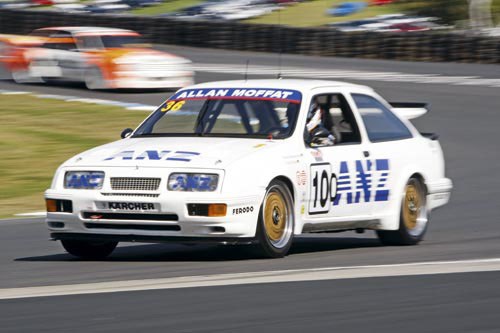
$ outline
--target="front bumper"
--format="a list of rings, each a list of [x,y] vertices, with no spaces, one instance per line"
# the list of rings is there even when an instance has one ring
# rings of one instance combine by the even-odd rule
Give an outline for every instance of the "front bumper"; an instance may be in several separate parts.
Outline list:
[[[53,239],[100,239],[104,238],[119,241],[141,241],[148,242],[179,241],[184,242],[199,241],[228,242],[232,243],[239,242],[248,243],[255,235],[261,198],[259,195],[235,197],[226,197],[216,193],[189,193],[167,192],[160,194],[156,197],[147,197],[115,195],[104,195],[98,191],[73,190],[69,191],[46,190],[45,198],[60,200],[71,200],[73,212],[48,212],[46,221]],[[189,215],[187,204],[207,204],[210,203],[224,203],[228,206],[226,216],[220,217],[194,216]],[[107,208],[110,202],[115,203],[134,203],[145,207],[154,206],[155,210],[137,210],[131,211]]]
[[[132,235],[125,235],[85,233],[55,232],[51,232],[50,235],[51,239],[56,240],[74,240],[105,241],[128,242],[155,243],[159,243],[172,242],[188,244],[201,244],[199,243],[207,244],[228,244],[233,245],[240,244],[245,245],[258,243],[258,240],[254,237],[196,237],[174,236],[162,236],[140,235],[130,234]]]

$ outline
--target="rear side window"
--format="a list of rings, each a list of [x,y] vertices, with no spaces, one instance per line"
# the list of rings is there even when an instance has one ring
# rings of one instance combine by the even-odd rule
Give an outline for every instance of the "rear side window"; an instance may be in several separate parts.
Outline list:
[[[365,125],[369,139],[373,142],[396,140],[410,138],[412,137],[411,133],[404,123],[398,118],[386,107],[376,99],[370,96],[359,94],[352,94],[353,99],[357,107]]]

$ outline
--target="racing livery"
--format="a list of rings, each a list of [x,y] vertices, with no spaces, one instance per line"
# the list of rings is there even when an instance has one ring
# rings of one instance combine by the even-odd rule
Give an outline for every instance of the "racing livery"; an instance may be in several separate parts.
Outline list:
[[[22,42],[24,47],[18,47],[0,48],[0,57],[5,68],[10,72],[13,79],[18,83],[31,82],[43,82],[49,80],[60,80],[80,82],[84,82],[89,89],[152,88],[179,88],[192,84],[194,74],[190,67],[190,61],[181,57],[151,49],[142,40],[140,35],[135,31],[111,28],[91,27],[54,27],[38,29],[32,32],[31,36],[0,36],[0,41],[7,40],[12,42],[8,45],[15,45]],[[30,47],[25,44],[29,38],[34,41]]]
[[[56,172],[51,187],[46,191],[47,223],[53,239],[60,240],[67,251],[77,256],[99,258],[109,255],[120,241],[159,242],[167,241],[190,242],[257,243],[265,256],[280,257],[286,255],[295,236],[303,233],[375,230],[383,244],[417,244],[422,240],[428,226],[430,211],[449,202],[452,183],[444,174],[443,154],[436,135],[419,133],[409,120],[427,113],[425,106],[417,103],[388,103],[368,87],[340,82],[339,81],[288,80],[253,80],[204,83],[182,89],[171,96],[137,128],[124,130],[121,140],[84,152],[68,160]],[[313,129],[309,122],[314,111],[319,109],[320,121]]]

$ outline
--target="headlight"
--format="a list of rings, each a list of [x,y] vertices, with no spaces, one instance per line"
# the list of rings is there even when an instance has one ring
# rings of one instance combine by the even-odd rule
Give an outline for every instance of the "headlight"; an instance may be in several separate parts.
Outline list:
[[[218,181],[218,174],[208,174],[186,173],[172,173],[169,177],[168,186],[168,190],[173,191],[215,191],[217,187]]]
[[[101,189],[103,184],[104,178],[104,172],[96,171],[67,171],[65,175],[64,187],[70,189]]]

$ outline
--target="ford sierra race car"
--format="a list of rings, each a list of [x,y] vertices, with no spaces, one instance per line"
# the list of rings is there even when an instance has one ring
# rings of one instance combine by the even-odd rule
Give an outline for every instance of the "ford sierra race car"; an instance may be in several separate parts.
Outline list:
[[[120,241],[153,242],[183,242],[256,243],[266,257],[281,257],[287,254],[295,236],[303,233],[374,230],[383,244],[418,244],[427,230],[431,211],[449,202],[452,183],[445,175],[444,157],[436,135],[420,133],[408,120],[422,115],[428,110],[423,105],[414,103],[389,104],[369,87],[340,82],[284,79],[211,82],[191,86],[176,92],[134,130],[128,128],[122,132],[122,139],[90,150],[71,158],[57,169],[51,186],[45,193],[47,208],[47,223],[52,239],[59,240],[69,253],[83,258],[103,258],[110,254]],[[314,118],[318,126],[309,126]]]
[[[144,43],[140,35],[135,31],[111,28],[91,27],[52,27],[39,29],[31,32],[31,38],[38,38],[36,44],[29,47],[21,47],[0,49],[0,60],[16,82],[23,83],[44,82],[50,80],[84,82],[88,89],[176,89],[193,84],[194,73],[191,68],[189,60],[169,53],[154,50]],[[11,36],[10,40],[26,40],[24,36]]]

